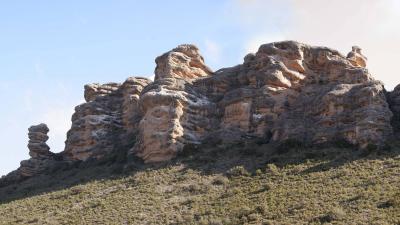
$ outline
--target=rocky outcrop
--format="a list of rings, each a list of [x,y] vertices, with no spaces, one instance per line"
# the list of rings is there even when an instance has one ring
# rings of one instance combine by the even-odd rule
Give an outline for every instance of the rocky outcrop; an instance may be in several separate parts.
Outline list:
[[[97,96],[106,96],[116,92],[119,88],[121,85],[122,84],[114,83],[109,83],[101,85],[102,84],[95,83],[93,84],[88,84],[84,86],[84,97],[87,103],[88,102],[95,100]]]
[[[250,54],[246,56],[242,65],[219,70],[211,75],[186,82],[180,80],[190,76],[186,75],[166,81],[160,78],[150,86],[152,91],[144,91],[141,101],[144,106],[145,115],[150,115],[154,110],[158,120],[145,118],[139,131],[143,144],[135,148],[138,155],[149,162],[167,160],[171,158],[188,143],[200,143],[210,136],[217,137],[226,142],[237,141],[242,137],[255,137],[274,142],[280,142],[291,139],[311,144],[328,142],[338,139],[344,140],[364,148],[370,143],[381,145],[385,139],[391,135],[392,129],[389,122],[392,115],[386,102],[383,85],[373,79],[359,59],[362,55],[359,48],[353,48],[353,56],[349,55],[349,59],[334,50],[322,47],[314,47],[291,41],[263,45],[256,54]],[[194,102],[201,102],[202,106],[194,110],[188,109],[192,106],[183,96],[193,96]],[[207,126],[188,126],[184,117],[194,111],[195,117],[190,118],[190,124],[207,124]],[[159,134],[157,128],[162,124],[170,124],[164,128],[169,132]],[[162,66],[169,63],[158,61]],[[157,121],[154,126],[148,121]],[[180,85],[175,85],[179,81]]]
[[[210,75],[213,72],[205,65],[203,57],[199,54],[199,50],[195,45],[183,44],[185,45],[180,45],[172,50],[156,58],[156,62],[157,66],[155,70],[155,80],[166,78],[178,78],[187,80],[191,80]]]
[[[400,85],[397,85],[394,89],[393,91],[387,93],[386,95],[388,103],[392,112],[393,112],[393,116],[391,122],[391,124],[396,134],[398,135],[400,131]]]
[[[139,104],[143,113],[143,117],[140,122],[139,127],[138,142],[132,150],[133,153],[140,157],[146,162],[156,162],[168,160],[174,157],[187,144],[200,144],[205,135],[209,133],[217,122],[215,117],[216,105],[212,102],[204,95],[196,90],[196,87],[191,83],[196,79],[207,76],[213,72],[204,64],[203,57],[200,55],[197,47],[193,45],[181,45],[176,48],[156,58],[155,82],[145,88],[141,94]]]
[[[192,84],[183,79],[173,78],[158,79],[144,89],[140,98],[139,105],[143,112],[143,117],[140,122],[139,127],[138,141],[133,149],[133,153],[142,158],[146,162],[156,162],[168,160],[172,158],[187,144],[199,144],[218,122],[215,116],[216,105],[205,96],[198,92]]]
[[[17,177],[29,177],[33,176],[42,172],[46,169],[49,162],[54,159],[54,153],[50,152],[50,147],[45,143],[49,138],[47,134],[49,131],[47,125],[43,123],[35,126],[31,126],[28,130],[29,144],[28,142],[29,155],[32,157],[28,160],[21,161],[21,166],[16,173]]]
[[[255,56],[251,58],[239,69],[249,84],[244,87],[251,90],[260,89],[266,89],[269,94],[265,96],[271,105],[259,108],[255,107],[249,110],[254,112],[272,109],[272,113],[257,113],[255,117],[268,118],[267,123],[261,129],[272,135],[272,141],[280,142],[289,139],[294,139],[307,143],[319,143],[328,142],[337,138],[346,140],[351,143],[364,147],[370,143],[381,144],[392,132],[389,122],[392,114],[389,109],[385,98],[383,85],[373,79],[366,69],[355,65],[336,51],[326,48],[310,46],[294,42],[280,42],[261,46]]]
[[[343,140],[363,148],[371,144],[381,146],[394,132],[400,131],[400,88],[396,87],[393,92],[387,93],[381,82],[374,80],[366,68],[366,57],[362,55],[360,47],[353,47],[352,51],[345,57],[337,51],[324,47],[316,47],[292,41],[285,41],[262,45],[256,53],[245,56],[243,64],[213,72],[207,67],[197,47],[193,45],[181,45],[156,58],[155,82],[145,78],[133,77],[129,78],[122,84],[114,83],[86,85],[84,94],[86,102],[76,107],[72,120],[72,126],[67,135],[65,150],[58,155],[63,161],[82,161],[102,158],[106,155],[124,149],[129,149],[129,153],[138,156],[146,162],[158,162],[172,159],[188,145],[195,145],[205,143],[212,139],[227,143],[252,138],[266,142],[279,143],[292,139],[309,144],[329,143],[338,140]],[[42,170],[43,165],[54,159],[54,155],[46,144],[48,128],[44,124],[29,128],[29,146],[31,159],[21,163],[20,174],[31,176]]]
[[[352,65],[365,68],[366,66],[367,59],[361,52],[361,48],[357,46],[353,46],[352,49],[352,50],[349,54],[348,52],[347,58],[352,64]]]
[[[28,147],[29,151],[29,155],[33,158],[47,158],[51,155],[50,150],[49,152],[50,148],[46,143],[46,142],[49,138],[47,134],[49,131],[49,127],[48,129],[47,125],[42,123],[43,124],[35,125],[37,126],[32,126],[28,129],[29,133],[28,134],[29,140]]]
[[[102,85],[96,84],[86,85],[84,95],[87,102],[80,105],[75,108],[75,112],[72,118],[72,126],[67,135],[66,146],[63,153],[68,160],[86,160],[91,157],[95,158],[99,158],[112,151],[135,141],[135,134],[137,130],[140,114],[138,106],[139,95],[142,89],[151,81],[145,78],[128,78],[123,84],[111,83]]]

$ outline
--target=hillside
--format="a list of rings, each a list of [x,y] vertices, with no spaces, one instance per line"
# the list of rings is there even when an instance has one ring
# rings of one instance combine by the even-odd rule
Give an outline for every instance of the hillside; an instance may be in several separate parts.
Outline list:
[[[26,180],[19,184],[0,188],[0,224],[192,224],[321,224],[325,223],[340,224],[400,224],[400,144],[392,142],[382,150],[372,149],[360,150],[345,143],[337,142],[335,147],[313,146],[304,146],[294,141],[288,141],[278,146],[250,141],[230,145],[210,143],[209,145],[186,147],[178,157],[170,162],[148,165],[141,163],[137,158],[126,158],[124,153],[109,155],[106,160],[82,163],[54,169],[50,173]]]

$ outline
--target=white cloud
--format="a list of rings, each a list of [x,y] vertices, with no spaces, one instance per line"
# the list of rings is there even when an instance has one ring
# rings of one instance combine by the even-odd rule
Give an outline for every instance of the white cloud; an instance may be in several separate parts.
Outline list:
[[[260,30],[266,29],[270,30],[279,29],[283,29],[288,21],[289,18],[288,15],[290,12],[289,4],[290,0],[234,0],[232,4],[228,7],[231,14],[237,22],[246,27],[250,27],[254,26]]]
[[[220,62],[221,56],[221,48],[219,45],[219,44],[212,40],[208,39],[207,38],[204,42],[205,49],[204,50],[204,55],[207,60],[211,61],[211,63],[216,64],[217,64]]]
[[[245,51],[244,55],[248,53],[253,53],[257,52],[259,47],[263,44],[268,43],[285,40],[285,38],[284,34],[279,35],[277,34],[261,34],[251,38],[245,43],[244,50]]]
[[[246,29],[250,30],[252,34],[244,45],[245,49],[254,50],[259,43],[268,43],[272,37],[285,37],[285,39],[296,40],[314,45],[322,45],[337,49],[345,54],[350,50],[352,45],[360,45],[363,49],[363,53],[369,58],[368,67],[375,78],[383,81],[388,89],[391,89],[400,82],[400,78],[393,67],[400,58],[400,17],[400,1],[396,0],[340,0],[332,1],[310,0],[294,0],[277,2],[276,0],[237,0],[237,14],[244,23],[240,23]]]

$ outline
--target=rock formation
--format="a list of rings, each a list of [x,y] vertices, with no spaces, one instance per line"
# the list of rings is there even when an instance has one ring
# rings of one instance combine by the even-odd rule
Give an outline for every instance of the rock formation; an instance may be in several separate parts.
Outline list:
[[[65,150],[59,154],[64,161],[82,161],[101,158],[110,153],[124,149],[148,162],[158,162],[172,159],[187,145],[201,144],[215,138],[220,142],[233,142],[240,141],[244,138],[255,138],[274,143],[279,143],[292,139],[309,144],[328,143],[337,140],[343,140],[363,148],[371,144],[381,146],[393,133],[393,127],[400,114],[400,87],[390,93],[386,92],[381,82],[374,80],[366,68],[366,57],[362,55],[360,47],[353,47],[352,51],[345,57],[337,51],[324,47],[315,47],[292,41],[285,41],[262,45],[256,53],[245,56],[243,64],[213,72],[206,66],[198,48],[193,45],[181,45],[156,58],[155,81],[136,77],[129,78],[122,84],[115,83],[86,85],[84,94],[86,102],[76,107],[72,120],[72,126],[67,135]],[[48,130],[45,124],[30,128],[30,139],[29,148],[32,159],[23,162],[21,169],[26,177],[35,174],[36,169],[25,169],[33,167],[26,165],[36,160],[51,159],[52,155],[46,143]],[[393,111],[396,115],[391,122]]]
[[[370,142],[379,145],[393,132],[389,122],[392,115],[385,98],[383,84],[374,80],[363,66],[356,65],[337,51],[321,47],[313,47],[295,42],[289,41],[263,45],[256,54],[250,54],[245,57],[243,64],[230,68],[222,69],[208,76],[195,79],[187,79],[187,74],[178,77],[176,72],[169,72],[175,76],[166,75],[168,80],[159,75],[154,83],[143,91],[140,102],[146,115],[139,130],[139,140],[144,142],[133,150],[147,162],[168,160],[181,150],[185,144],[200,143],[210,136],[217,137],[226,142],[236,141],[243,137],[251,136],[274,142],[280,142],[290,139],[312,144],[329,142],[338,139],[342,139],[365,148]],[[165,67],[168,62],[157,59],[157,68]],[[155,127],[163,127],[164,131],[160,133]],[[353,48],[356,54],[361,55],[358,48]],[[191,96],[189,102],[186,96]]]
[[[184,45],[180,45],[172,50],[156,58],[156,62],[157,66],[155,70],[155,81],[164,78],[181,78],[186,80],[190,80],[210,75],[212,72],[204,63],[204,59],[199,53],[197,46],[185,44]]]
[[[367,59],[363,54],[362,56],[361,50],[362,50],[361,48],[357,46],[354,46],[353,45],[352,50],[349,54],[348,52],[347,58],[352,64],[352,65],[361,67],[365,68],[366,66]]]
[[[48,158],[51,154],[49,150],[50,149],[46,142],[49,138],[47,134],[49,131],[47,125],[42,123],[43,124],[35,125],[37,126],[32,126],[27,130],[29,131],[28,135],[29,139],[28,148],[30,150],[29,155],[33,158]]]
[[[200,144],[205,134],[209,133],[216,122],[215,114],[216,106],[204,95],[195,89],[195,87],[192,83],[195,79],[208,76],[212,71],[204,64],[203,57],[198,53],[198,48],[193,45],[181,45],[156,59],[157,66],[155,70],[155,82],[145,88],[141,94],[139,104],[144,117],[140,120],[138,142],[132,151],[147,162],[155,162],[168,160],[172,158],[182,149],[185,144]]]
[[[143,78],[128,78],[123,84],[111,83],[102,85],[98,84],[85,85],[85,98],[87,102],[80,105],[75,108],[75,112],[72,118],[72,126],[67,136],[65,151],[63,153],[68,160],[85,160],[91,157],[99,158],[119,147],[134,142],[140,116],[138,105],[139,96],[144,86],[150,83],[150,80]]]
[[[48,164],[49,160],[53,160],[54,154],[48,150],[50,149],[46,142],[49,138],[47,135],[49,129],[46,124],[43,123],[35,126],[31,126],[28,130],[29,144],[28,142],[29,155],[32,157],[28,160],[21,161],[21,166],[18,170],[18,175],[22,177],[29,177],[40,173],[45,170]]]
[[[393,116],[391,122],[391,124],[396,134],[398,134],[400,130],[400,85],[397,85],[392,92],[388,92],[387,95],[387,100],[390,106],[391,111],[393,112]]]

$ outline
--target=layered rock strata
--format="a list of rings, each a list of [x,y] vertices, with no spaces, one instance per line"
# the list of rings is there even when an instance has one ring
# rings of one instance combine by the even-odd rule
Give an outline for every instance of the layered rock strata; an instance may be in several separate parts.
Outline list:
[[[365,68],[366,60],[359,47],[354,47],[347,57],[332,49],[321,47],[314,47],[291,41],[263,45],[256,54],[250,54],[245,57],[243,65],[222,69],[208,76],[196,76],[199,67],[190,67],[186,62],[183,70],[170,61],[176,62],[174,50],[182,54],[178,47],[156,59],[156,81],[145,89],[141,95],[140,104],[144,114],[139,131],[139,144],[132,150],[147,162],[168,160],[181,150],[185,144],[200,143],[210,136],[217,137],[226,142],[236,141],[242,137],[255,137],[275,142],[280,142],[290,139],[312,144],[329,142],[340,139],[365,148],[369,143],[380,145],[393,133],[389,122],[392,114],[386,101],[383,85],[378,81],[374,80]],[[183,57],[189,61],[203,57],[192,54]]]
[[[211,69],[205,65],[203,57],[199,53],[199,49],[195,45],[185,44],[184,45],[180,45],[172,50],[156,58],[156,62],[157,66],[155,70],[155,80],[166,78],[179,78],[187,80],[193,80],[202,77],[206,77],[212,73]]]
[[[367,59],[361,52],[362,49],[361,48],[357,46],[353,46],[352,49],[352,50],[349,54],[348,52],[347,59],[355,66],[361,67],[365,68],[366,67]]]
[[[85,85],[85,95],[86,102],[76,107],[75,112],[72,117],[72,126],[67,135],[66,146],[63,153],[68,160],[86,160],[91,157],[96,158],[100,158],[118,148],[135,142],[139,119],[141,116],[138,106],[139,96],[144,86],[150,83],[150,80],[143,78],[132,78],[127,79],[123,84],[111,83],[102,85],[98,84]]]
[[[50,147],[45,143],[49,138],[47,134],[49,131],[47,125],[43,123],[35,126],[31,126],[28,130],[29,144],[28,142],[29,155],[32,157],[28,160],[21,161],[21,166],[18,171],[18,174],[23,177],[29,177],[43,172],[46,168],[49,161],[53,160],[54,154],[50,151]]]
[[[342,140],[364,148],[370,144],[381,145],[393,134],[393,127],[398,130],[400,107],[400,88],[396,87],[393,92],[387,93],[382,84],[371,76],[366,68],[367,60],[359,47],[353,47],[351,52],[345,57],[337,51],[324,47],[316,47],[292,41],[285,41],[262,45],[256,53],[245,56],[243,64],[213,72],[206,65],[196,45],[181,45],[156,58],[155,80],[153,82],[145,78],[131,77],[122,84],[114,83],[86,85],[84,94],[86,102],[76,107],[72,120],[72,126],[67,135],[65,150],[59,154],[64,161],[84,161],[90,159],[99,159],[110,153],[124,149],[148,162],[158,162],[172,159],[187,145],[205,144],[211,138],[223,142],[234,142],[252,138],[278,143],[294,139],[303,143],[316,144]],[[23,162],[19,171],[30,177],[38,169],[27,169],[34,160],[50,159],[52,154],[46,144],[48,128],[43,125],[30,128],[30,139],[29,148],[32,159]]]
[[[397,136],[398,134],[399,136],[400,126],[400,85],[397,85],[394,89],[393,91],[389,92],[386,93],[387,100],[390,106],[391,111],[393,112],[393,116],[391,122],[391,124]]]

